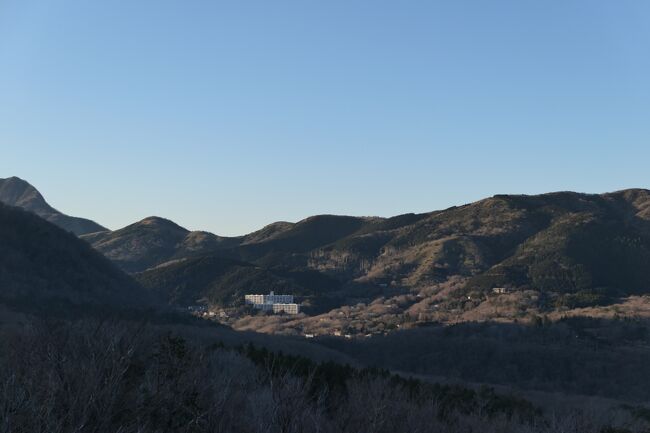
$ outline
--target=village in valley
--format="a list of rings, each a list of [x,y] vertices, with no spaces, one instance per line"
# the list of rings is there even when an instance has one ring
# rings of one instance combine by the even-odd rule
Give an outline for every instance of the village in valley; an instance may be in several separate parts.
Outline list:
[[[557,311],[549,312],[540,309],[540,293],[535,290],[515,290],[510,287],[494,287],[482,293],[474,292],[460,296],[459,292],[466,283],[464,278],[453,279],[438,285],[379,297],[372,300],[355,299],[326,311],[314,312],[311,298],[298,298],[291,294],[276,294],[273,290],[266,294],[245,294],[232,306],[206,305],[196,305],[187,308],[193,315],[225,325],[239,331],[252,331],[262,333],[287,335],[306,338],[332,338],[361,339],[386,335],[401,330],[458,323],[463,321],[484,322],[489,321],[505,323],[535,323],[541,320],[558,320],[564,317],[582,314],[597,317],[614,317],[622,312],[637,316],[650,317],[650,297],[632,297],[615,304],[596,308],[569,310],[565,308]]]
[[[187,307],[191,314],[209,320],[240,330],[299,336],[306,338],[328,337],[353,338],[368,338],[373,336],[384,335],[397,330],[419,327],[426,323],[444,321],[447,313],[459,306],[449,304],[442,299],[438,290],[403,294],[381,297],[369,302],[361,300],[317,314],[311,314],[309,299],[304,299],[301,304],[293,294],[277,294],[272,290],[267,294],[246,294],[234,305],[227,307],[215,305],[198,305]],[[491,298],[508,295],[509,289],[498,287],[491,291]],[[477,302],[468,296],[466,302]]]
[[[273,290],[267,294],[248,294],[244,295],[244,303],[238,308],[229,308],[213,307],[206,305],[195,305],[187,307],[188,311],[195,316],[220,321],[226,321],[234,317],[259,314],[274,315],[283,315],[298,316],[301,312],[301,304],[294,302],[294,296],[289,294],[276,294]]]

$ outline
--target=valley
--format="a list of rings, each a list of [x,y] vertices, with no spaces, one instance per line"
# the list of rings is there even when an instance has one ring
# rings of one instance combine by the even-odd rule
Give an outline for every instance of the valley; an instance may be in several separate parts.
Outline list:
[[[401,393],[402,398],[385,400],[396,412],[413,411],[409,422],[424,422],[418,398],[444,405],[433,411],[443,426],[470,420],[475,425],[494,426],[490,413],[503,415],[505,430],[515,432],[531,420],[550,422],[541,408],[556,415],[562,410],[552,396],[557,392],[569,403],[569,414],[556,419],[566,424],[579,417],[587,425],[645,428],[650,348],[650,270],[645,265],[650,245],[650,192],[641,189],[601,195],[558,193],[536,196],[500,196],[442,211],[389,218],[318,216],[294,223],[276,223],[249,235],[227,238],[205,232],[192,232],[164,218],[148,217],[123,229],[77,235],[68,228],[56,226],[29,209],[0,204],[0,329],[23,362],[43,364],[21,344],[58,344],[56,351],[66,351],[71,340],[91,358],[69,354],[58,362],[64,370],[73,362],[98,368],[96,349],[105,344],[117,344],[127,351],[111,363],[129,358],[138,363],[164,355],[168,362],[150,368],[172,369],[188,391],[197,380],[186,368],[206,372],[200,360],[209,358],[218,364],[234,359],[262,381],[247,385],[271,394],[277,375],[283,376],[282,393],[293,392],[290,383],[309,383],[312,372],[320,372],[319,392],[340,392],[342,400],[330,409],[347,414],[355,397],[377,404],[376,392]],[[280,302],[300,306],[296,314],[246,304],[245,295],[275,292]],[[321,425],[334,422],[327,411],[313,405],[309,395],[293,394],[305,414],[318,414]],[[59,386],[87,391],[70,369]],[[620,418],[597,420],[590,414],[595,404]],[[283,363],[285,371],[269,370],[269,361]],[[146,389],[147,373],[132,372]],[[240,391],[231,396],[244,405]],[[118,392],[128,401],[128,387]],[[213,371],[211,376],[231,380]],[[208,392],[206,387],[188,393]],[[127,348],[137,343],[137,353]]]
[[[458,207],[422,214],[406,214],[390,218],[319,215],[295,223],[277,222],[249,235],[225,237],[206,232],[190,231],[162,217],[149,217],[119,230],[80,234],[82,238],[123,270],[161,302],[182,310],[197,304],[212,312],[210,318],[235,329],[287,335],[346,335],[360,338],[436,324],[486,321],[532,323],[539,320],[557,320],[578,315],[647,317],[647,297],[650,291],[650,191],[638,189],[598,195],[563,192],[532,196],[500,195]],[[245,308],[243,295],[271,291],[293,294],[301,304],[301,314],[294,316],[267,314]],[[2,181],[0,199],[33,212],[44,199],[29,183],[13,178]]]

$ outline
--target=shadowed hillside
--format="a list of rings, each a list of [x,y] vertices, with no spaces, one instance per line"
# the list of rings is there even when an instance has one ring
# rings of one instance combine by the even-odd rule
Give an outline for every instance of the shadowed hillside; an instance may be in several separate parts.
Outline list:
[[[53,311],[60,305],[90,305],[106,307],[111,306],[148,306],[150,297],[129,277],[116,268],[112,263],[91,248],[86,242],[31,213],[17,208],[0,204],[0,302],[13,306],[33,310]]]

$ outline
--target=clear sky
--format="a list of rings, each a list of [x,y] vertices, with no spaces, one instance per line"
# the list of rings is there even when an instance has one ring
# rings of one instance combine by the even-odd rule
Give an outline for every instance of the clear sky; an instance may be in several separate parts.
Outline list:
[[[226,235],[243,234],[277,220],[295,221],[319,213],[389,216],[409,212],[424,212],[468,202],[498,193],[536,193],[560,190],[599,192],[650,185],[650,2],[646,0],[488,0],[320,0],[204,0],[0,0],[0,177],[20,176],[38,187],[52,205],[69,214],[88,217],[114,229],[151,215],[165,216],[190,229],[203,229]]]

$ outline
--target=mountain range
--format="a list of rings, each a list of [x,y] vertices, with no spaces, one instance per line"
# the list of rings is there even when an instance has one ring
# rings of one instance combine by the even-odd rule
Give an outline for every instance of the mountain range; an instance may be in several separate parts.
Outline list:
[[[269,269],[291,271],[310,271],[330,278],[347,288],[393,287],[397,290],[408,291],[439,284],[454,276],[466,278],[465,291],[487,292],[497,286],[513,290],[532,289],[566,294],[586,293],[591,296],[646,293],[650,288],[650,197],[650,191],[638,189],[598,195],[565,192],[531,196],[500,195],[466,205],[424,214],[408,214],[390,218],[365,218],[323,215],[308,218],[295,224],[283,223],[272,225],[256,233],[236,238],[223,238],[200,232],[189,232],[167,221],[150,218],[121,230],[82,236],[126,271],[137,272],[147,270],[148,278],[157,272],[170,274],[165,262],[175,261],[174,270],[183,268],[177,261],[208,255],[214,260],[234,260]]]
[[[243,292],[285,289],[312,298],[334,298],[343,303],[358,299],[370,301],[379,296],[415,293],[443,284],[453,278],[460,280],[455,296],[484,296],[497,287],[516,292],[531,290],[561,298],[567,305],[598,304],[614,297],[650,293],[650,190],[633,189],[606,194],[553,193],[534,196],[516,195],[499,195],[465,205],[423,214],[406,214],[390,218],[319,215],[295,223],[277,222],[247,236],[223,237],[206,232],[190,231],[164,218],[150,217],[119,230],[109,231],[90,221],[93,233],[77,233],[123,270],[132,274],[146,287],[170,303],[186,305],[201,299],[224,305],[234,302]],[[16,177],[2,181],[0,199],[41,215],[45,201],[33,187]]]
[[[215,375],[199,369],[213,358],[188,352],[190,345],[204,345],[208,353],[225,353],[215,371],[229,368],[215,389],[226,389],[233,377],[257,381],[281,358],[289,369],[312,376],[314,361],[321,361],[318,378],[331,377],[331,384],[352,382],[336,372],[354,374],[368,388],[350,388],[354,400],[394,399],[394,392],[377,391],[375,378],[395,372],[410,393],[418,379],[426,383],[444,381],[449,400],[466,407],[466,396],[490,397],[490,407],[518,408],[522,401],[486,393],[486,384],[539,401],[556,401],[563,392],[571,395],[562,398],[579,407],[586,395],[600,398],[597,406],[637,411],[636,405],[648,401],[650,310],[650,246],[650,191],[629,190],[607,194],[554,193],[537,196],[498,196],[441,211],[388,218],[319,215],[295,223],[277,222],[249,235],[227,238],[204,232],[191,232],[164,218],[150,217],[117,231],[104,230],[79,236],[46,220],[31,210],[0,203],[0,333],[4,351],[0,361],[12,360],[19,343],[21,356],[7,368],[10,386],[14,384],[13,372],[43,371],[27,381],[38,391],[44,379],[65,371],[83,391],[89,381],[100,393],[117,389],[110,380],[96,380],[96,371],[116,372],[126,396],[133,394],[133,376],[151,382],[143,366],[168,365],[171,373],[150,375],[159,383],[175,383],[178,372],[193,372],[191,383],[201,384]],[[297,295],[305,313],[293,316],[257,313],[240,304],[244,293],[274,290]],[[624,296],[637,304],[616,304],[613,317],[585,317],[578,314]],[[199,320],[175,308],[209,304],[212,320]],[[513,310],[515,315],[476,320],[482,310]],[[296,386],[290,385],[286,419],[293,419]],[[519,321],[526,307],[535,310],[529,321]],[[263,366],[244,375],[241,368],[252,363]],[[196,408],[194,390],[186,395],[192,411]],[[21,391],[13,394],[22,408],[25,393]],[[134,363],[127,355],[143,351],[141,359]],[[140,398],[148,405],[152,395],[147,390]],[[371,367],[354,373],[350,365]],[[312,383],[290,382],[309,390]],[[60,395],[70,395],[68,387],[62,385]],[[332,387],[312,388],[329,394]],[[178,392],[172,392],[169,401],[177,401]],[[497,286],[507,293],[493,295]],[[436,418],[426,412],[425,423]],[[412,407],[420,414],[421,401]],[[583,403],[593,409],[591,397]]]

